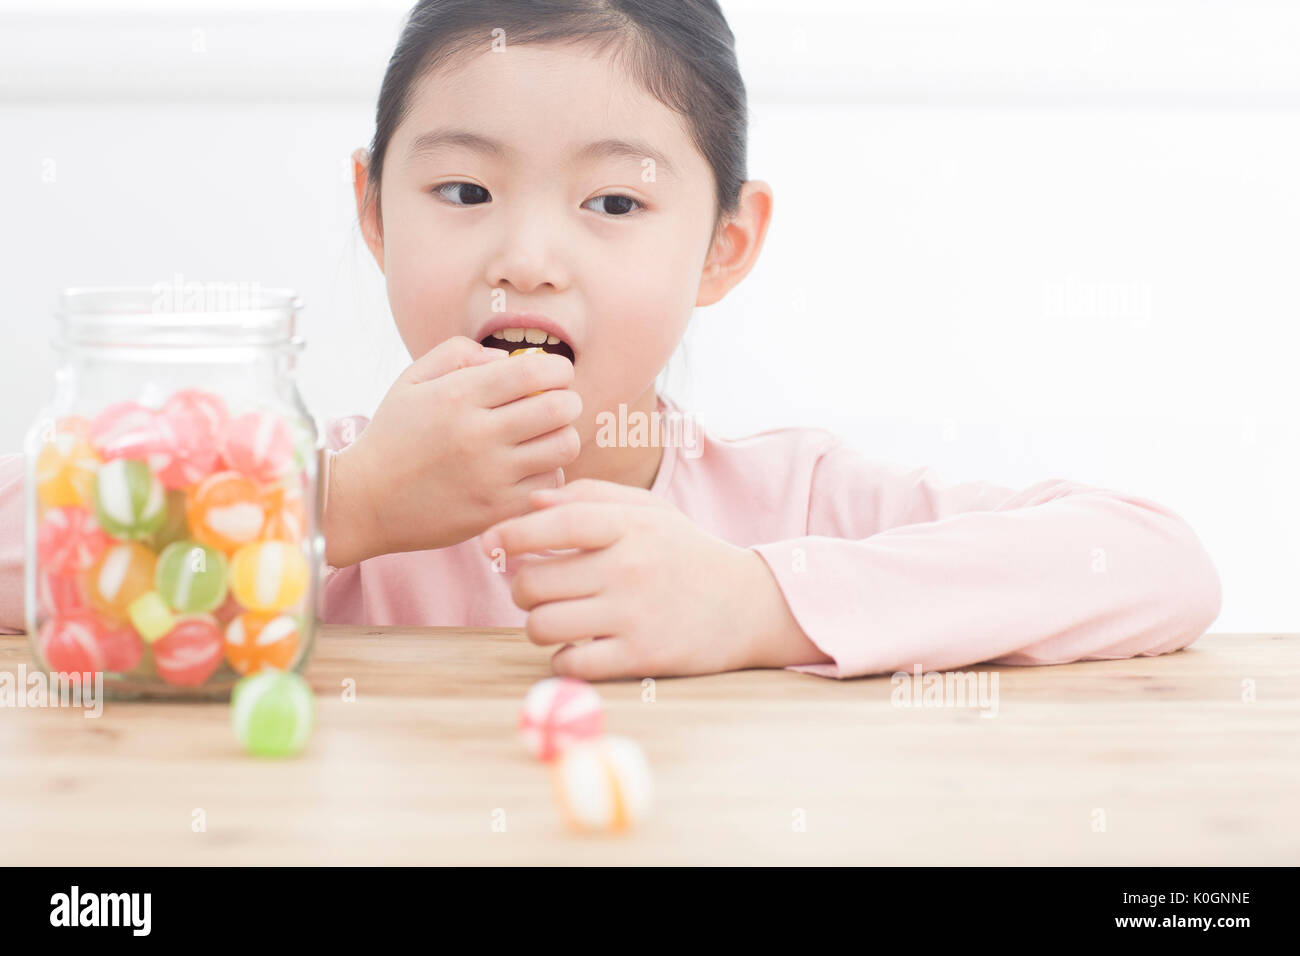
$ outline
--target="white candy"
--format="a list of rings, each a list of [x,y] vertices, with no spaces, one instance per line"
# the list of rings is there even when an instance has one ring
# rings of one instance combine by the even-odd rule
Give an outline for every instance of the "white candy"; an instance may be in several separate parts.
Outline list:
[[[649,765],[640,746],[628,737],[607,736],[597,739],[575,743],[561,753],[553,769],[554,795],[563,815],[572,827],[582,830],[617,832],[627,829],[643,818],[649,809],[652,791]]]

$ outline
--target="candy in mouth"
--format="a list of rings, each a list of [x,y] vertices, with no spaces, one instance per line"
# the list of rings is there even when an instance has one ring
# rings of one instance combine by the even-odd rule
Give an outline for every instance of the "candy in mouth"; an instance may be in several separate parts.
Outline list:
[[[570,345],[554,335],[547,335],[543,338],[537,334],[540,330],[526,330],[506,329],[493,333],[481,340],[481,344],[486,347],[509,349],[512,354],[525,350],[537,349],[566,357],[571,363],[575,363],[575,354]],[[528,332],[535,333],[529,337],[519,334]]]

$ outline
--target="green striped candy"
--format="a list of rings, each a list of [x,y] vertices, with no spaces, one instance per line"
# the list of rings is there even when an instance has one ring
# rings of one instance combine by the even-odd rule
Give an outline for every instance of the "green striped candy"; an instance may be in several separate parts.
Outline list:
[[[227,560],[222,552],[193,540],[186,539],[170,543],[159,555],[155,569],[155,588],[172,608],[187,614],[203,613],[213,610],[222,604],[227,594],[228,571]]]
[[[310,737],[314,722],[314,696],[307,682],[295,672],[270,669],[240,679],[233,689],[231,701],[232,727],[242,746],[250,753],[262,756],[288,756],[300,752]]]
[[[97,469],[93,499],[96,518],[102,529],[114,537],[121,539],[146,539],[161,527],[166,517],[166,498],[163,486],[144,461],[132,459],[118,458],[106,462]]]

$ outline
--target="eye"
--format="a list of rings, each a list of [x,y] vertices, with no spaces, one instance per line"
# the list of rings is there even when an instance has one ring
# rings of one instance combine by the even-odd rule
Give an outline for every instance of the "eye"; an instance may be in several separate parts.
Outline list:
[[[434,192],[444,196],[447,194],[442,191],[458,187],[465,187],[469,192],[467,201],[459,202],[448,199],[455,205],[478,205],[490,200],[490,194],[482,187],[472,183],[464,182],[450,182],[434,187]],[[462,193],[462,200],[467,197]]]
[[[606,195],[595,197],[587,202],[596,202],[602,200],[609,200],[614,201],[614,208],[622,211],[611,214],[617,218],[626,218],[628,213],[632,211],[627,204],[639,209],[645,208],[639,201],[630,197],[618,194],[606,194]],[[604,211],[610,212],[608,208]]]

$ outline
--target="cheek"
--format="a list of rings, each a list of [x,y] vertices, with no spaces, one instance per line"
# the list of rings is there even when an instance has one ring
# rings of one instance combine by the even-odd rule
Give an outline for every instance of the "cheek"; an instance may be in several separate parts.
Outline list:
[[[470,330],[472,316],[465,316],[465,299],[462,287],[469,275],[468,263],[458,259],[456,249],[441,241],[435,229],[406,218],[385,229],[385,279],[388,301],[401,337],[414,358],[423,354],[438,343],[455,334],[464,334]]]

